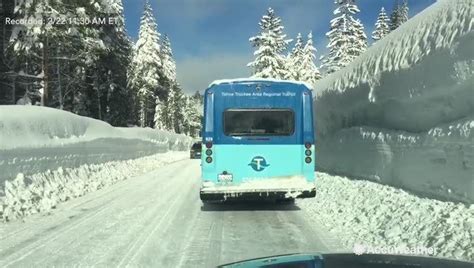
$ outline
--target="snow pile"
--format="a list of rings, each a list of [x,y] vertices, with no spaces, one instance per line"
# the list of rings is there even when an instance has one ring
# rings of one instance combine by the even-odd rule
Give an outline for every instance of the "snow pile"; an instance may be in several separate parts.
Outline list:
[[[104,188],[122,180],[140,175],[154,170],[158,167],[187,158],[188,154],[184,152],[169,152],[131,160],[121,161],[115,161],[99,164],[83,165],[77,168],[64,168],[60,167],[55,170],[49,170],[45,172],[26,176],[20,172],[13,181],[6,181],[4,185],[1,185],[0,191],[4,191],[5,196],[0,196],[0,218],[4,221],[8,221],[20,218],[35,213],[48,211],[54,208],[60,203],[86,194],[93,191]]]
[[[107,123],[102,121],[76,115],[72,113],[51,108],[32,106],[0,106],[0,149],[31,148],[50,146],[62,146],[68,144],[90,141],[103,138],[139,139],[159,144],[171,149],[182,150],[189,147],[192,140],[184,135],[176,134],[158,130],[137,128],[114,128]]]
[[[324,223],[329,230],[341,238],[347,248],[352,248],[356,243],[372,247],[405,247],[412,248],[419,247],[434,248],[438,257],[445,257],[473,261],[474,255],[474,205],[469,206],[417,197],[399,189],[366,181],[356,181],[341,177],[331,176],[324,173],[317,173],[317,194],[315,199],[309,199],[298,201],[298,206],[300,206],[310,219]]]
[[[435,197],[458,201],[474,202],[473,184],[474,180],[474,145],[471,133],[474,110],[473,86],[474,82],[474,37],[472,13],[474,3],[470,0],[440,0],[418,15],[407,22],[375,44],[348,66],[316,83],[315,115],[318,139],[318,168],[329,172],[374,179]]]

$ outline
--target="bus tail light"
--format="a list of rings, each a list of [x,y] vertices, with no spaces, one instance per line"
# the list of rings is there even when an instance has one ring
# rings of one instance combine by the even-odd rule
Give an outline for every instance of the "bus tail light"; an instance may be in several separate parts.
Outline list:
[[[306,157],[305,160],[306,163],[309,164],[312,162],[312,161],[311,157]]]
[[[207,163],[211,163],[213,161],[212,157],[206,157],[206,161]]]
[[[213,146],[212,142],[206,142],[206,148],[210,149],[211,147],[212,149],[212,144]]]
[[[311,143],[307,142],[305,144],[305,148],[308,149],[312,148],[311,147]]]

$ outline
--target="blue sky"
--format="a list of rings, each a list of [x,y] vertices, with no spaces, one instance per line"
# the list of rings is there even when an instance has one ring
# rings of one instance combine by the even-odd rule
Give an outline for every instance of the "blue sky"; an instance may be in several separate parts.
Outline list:
[[[258,23],[268,7],[272,7],[277,15],[281,17],[288,37],[294,39],[298,31],[305,35],[310,31],[314,32],[313,37],[318,53],[317,58],[326,52],[327,39],[325,35],[329,28],[329,21],[333,18],[334,0],[150,0],[158,23],[158,32],[169,35],[177,64],[178,79],[186,93],[204,90],[210,82],[216,79],[246,77],[250,75],[250,69],[245,65],[252,60],[254,50],[248,41],[249,37],[253,36],[259,32]],[[392,10],[395,0],[357,0],[360,11],[358,18],[363,22],[368,38],[372,32],[379,10],[383,5],[388,12]],[[145,0],[123,0],[127,31],[133,40],[138,36],[139,23]],[[436,1],[434,0],[409,0],[410,18]]]

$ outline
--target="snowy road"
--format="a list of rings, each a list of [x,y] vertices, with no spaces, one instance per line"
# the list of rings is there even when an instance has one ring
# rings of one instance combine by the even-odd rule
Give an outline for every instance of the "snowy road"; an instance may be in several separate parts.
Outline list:
[[[35,215],[27,218],[24,223],[14,222],[0,226],[0,267],[105,266],[115,267],[138,266],[169,267],[209,267],[238,260],[286,253],[326,251],[335,246],[329,243],[328,234],[321,228],[307,222],[302,211],[298,206],[267,204],[244,204],[203,206],[198,196],[199,186],[199,160],[183,160],[161,167],[151,173],[119,182],[110,187],[70,201],[61,205],[48,216]]]

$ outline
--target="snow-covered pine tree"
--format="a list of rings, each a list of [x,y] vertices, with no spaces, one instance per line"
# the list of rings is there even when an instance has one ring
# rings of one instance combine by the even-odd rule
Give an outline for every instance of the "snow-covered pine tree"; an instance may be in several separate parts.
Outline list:
[[[400,8],[399,17],[399,21],[400,25],[408,21],[409,17],[409,13],[408,0],[404,0],[404,1]]]
[[[162,108],[162,114],[164,125],[164,127],[166,130],[174,132],[174,128],[176,120],[175,114],[174,110],[175,111],[177,103],[177,94],[175,88],[176,87],[171,87],[168,92],[167,100],[166,101]]]
[[[326,35],[329,39],[329,45],[328,43],[329,53],[323,63],[323,68],[329,73],[334,72],[346,66],[367,49],[367,38],[362,23],[353,16],[360,12],[354,0],[335,0],[337,7],[334,13],[336,17],[331,20],[331,30]]]
[[[302,70],[301,65],[302,67],[303,55],[303,47],[304,49],[303,39],[301,33],[298,33],[297,37],[296,38],[294,46],[292,50],[288,56],[287,63],[288,74],[286,78],[292,80],[296,80],[296,81],[300,80],[303,74],[301,72]]]
[[[8,24],[5,24],[0,31],[0,88],[3,88],[0,91],[0,105],[5,104],[14,104],[16,99],[17,99],[15,87],[12,80],[11,65],[11,59],[6,58],[6,44],[7,44],[11,34],[12,25]],[[5,18],[12,18],[13,16],[15,1],[13,0],[3,0],[0,4],[0,21],[5,22]]]
[[[154,128],[160,130],[164,130],[165,128],[164,120],[163,115],[163,103],[158,99],[160,98],[156,98],[155,112],[154,117]]]
[[[321,79],[321,74],[315,63],[316,57],[316,49],[313,45],[313,39],[312,32],[308,33],[307,41],[302,52],[302,60],[301,64],[300,69],[301,76],[299,80],[309,83],[310,85],[314,85],[317,80]]]
[[[389,24],[390,21],[385,11],[384,7],[382,7],[379,13],[377,20],[375,24],[375,29],[372,33],[372,40],[377,41],[381,39],[390,33],[390,29]]]
[[[367,37],[364,32],[364,27],[360,21],[353,16],[360,12],[354,0],[335,0],[337,7],[334,12],[335,18],[331,20],[331,30],[326,35],[329,39],[329,43],[327,47],[329,48],[329,55],[324,59],[323,66],[328,73],[334,72],[346,66],[366,50],[367,46]]]
[[[171,43],[169,38],[168,35],[165,35],[162,44],[162,57],[163,69],[163,73],[167,80],[173,83],[175,83],[176,79],[176,64],[173,57],[173,51],[172,53]]]
[[[188,134],[193,137],[195,137],[199,136],[200,128],[201,130],[202,110],[202,106],[199,99],[193,98],[195,97],[191,97],[189,98],[188,99],[188,105],[187,114],[186,112],[188,123],[187,121],[188,129]]]
[[[400,5],[400,4],[399,0],[395,0],[394,7],[390,17],[390,28],[392,31],[394,30],[407,21],[409,17],[408,16],[409,11],[408,4],[407,0],[404,0],[403,4]]]
[[[127,71],[127,67],[130,63],[131,43],[125,29],[125,22],[123,12],[122,0],[107,0],[102,2],[102,6],[101,11],[109,18],[113,18],[115,23],[108,25],[103,25],[101,28],[102,33],[101,38],[108,49],[104,55],[99,60],[97,65],[98,69],[101,88],[105,96],[104,104],[105,108],[104,115],[104,119],[111,124],[115,126],[126,126],[130,119],[130,116],[132,92],[128,90],[126,77]]]
[[[175,97],[174,101],[174,105],[171,110],[173,112],[174,116],[173,115],[174,121],[174,131],[177,133],[183,133],[184,131],[185,111],[186,101],[186,97],[183,92],[179,84],[175,82],[174,91],[174,97]]]
[[[255,57],[256,57],[254,61],[249,63],[247,66],[252,68],[253,77],[262,78],[270,78],[283,79],[288,76],[288,72],[286,64],[286,60],[282,53],[286,51],[288,44],[293,40],[288,40],[283,32],[284,28],[282,24],[281,18],[277,17],[273,9],[269,8],[266,15],[263,16],[259,24],[261,30],[259,35],[250,38],[249,40],[256,49],[254,53]]]
[[[155,97],[153,93],[156,89],[160,87],[160,79],[162,76],[162,67],[160,41],[160,34],[157,30],[157,24],[153,14],[152,8],[148,0],[146,1],[144,13],[141,19],[139,37],[134,47],[132,60],[128,76],[129,87],[134,90],[138,100],[139,110],[140,126],[144,127],[153,125],[153,118],[148,118],[150,108],[152,108],[154,113],[156,104]]]
[[[57,40],[63,40],[66,33],[65,31],[44,23],[31,23],[29,24],[15,25],[12,30],[11,43],[12,55],[15,59],[14,68],[21,82],[26,85],[24,91],[29,95],[39,95],[41,102],[41,106],[48,106],[50,101],[51,73],[52,75],[50,54],[58,44]],[[48,21],[48,18],[54,17],[59,19],[64,18],[67,13],[65,6],[61,0],[43,0],[31,1],[22,0],[16,1],[15,12],[16,18],[24,20],[35,21],[41,20]]]

